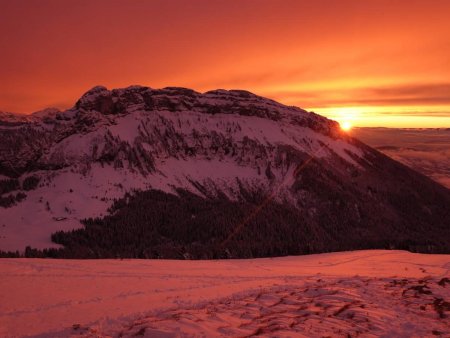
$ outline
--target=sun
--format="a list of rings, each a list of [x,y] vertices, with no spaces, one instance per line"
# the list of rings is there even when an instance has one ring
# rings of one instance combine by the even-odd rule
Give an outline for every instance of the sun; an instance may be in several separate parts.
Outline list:
[[[350,131],[352,128],[352,124],[350,122],[346,121],[344,121],[341,125],[341,129],[345,131]]]

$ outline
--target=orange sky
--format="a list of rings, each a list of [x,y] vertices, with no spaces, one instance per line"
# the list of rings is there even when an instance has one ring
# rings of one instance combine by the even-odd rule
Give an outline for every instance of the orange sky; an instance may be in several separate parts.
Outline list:
[[[157,88],[167,86],[185,86],[201,91],[219,88],[235,88],[246,89],[290,105],[296,105],[354,125],[414,127],[450,127],[450,1],[444,0],[335,0],[222,0],[147,0],[36,0],[8,1],[0,0],[0,111],[31,112],[50,106],[61,108],[69,108],[84,91],[98,84],[111,88],[139,84]]]

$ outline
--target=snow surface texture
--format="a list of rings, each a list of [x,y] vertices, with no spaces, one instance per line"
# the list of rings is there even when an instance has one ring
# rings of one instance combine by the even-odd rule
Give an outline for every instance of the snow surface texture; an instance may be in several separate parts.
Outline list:
[[[212,337],[216,336],[317,337],[450,337],[450,255],[427,255],[396,251],[372,250],[265,259],[208,261],[142,260],[100,260],[94,261],[23,259],[0,259],[1,276],[0,283],[0,337],[32,336],[37,337]]]
[[[209,188],[210,192],[221,191],[234,200],[239,190],[239,182],[249,188],[257,186],[269,191],[277,190],[277,200],[296,202],[289,192],[294,166],[284,158],[278,166],[273,165],[280,153],[277,147],[288,147],[331,163],[341,159],[351,167],[359,167],[355,159],[363,156],[363,150],[341,137],[337,123],[295,107],[288,107],[247,92],[218,90],[201,94],[186,89],[174,88],[155,90],[144,87],[135,86],[110,91],[103,87],[96,87],[86,93],[77,103],[75,107],[64,112],[50,109],[27,116],[0,113],[0,132],[5,135],[1,140],[12,143],[0,146],[0,165],[14,173],[23,172],[20,181],[32,174],[39,176],[41,181],[36,190],[28,192],[25,200],[9,208],[0,208],[0,251],[23,251],[27,245],[41,249],[56,246],[50,240],[51,233],[60,230],[69,230],[81,227],[80,219],[105,215],[113,200],[134,189],[158,189],[173,193],[176,188],[183,188],[199,195],[203,195],[193,183],[199,183]],[[265,172],[269,166],[272,175],[270,179]]]

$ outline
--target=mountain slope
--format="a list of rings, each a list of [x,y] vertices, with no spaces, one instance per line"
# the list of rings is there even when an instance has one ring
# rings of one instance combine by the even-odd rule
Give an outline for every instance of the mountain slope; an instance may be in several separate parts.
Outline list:
[[[103,87],[95,87],[82,96],[73,108],[63,112],[52,110],[41,112],[26,119],[9,115],[0,125],[0,145],[1,204],[8,207],[0,209],[0,250],[21,250],[27,245],[40,248],[51,247],[50,234],[58,230],[69,230],[82,227],[80,220],[87,218],[84,229],[54,235],[53,240],[66,246],[65,251],[51,254],[69,257],[108,257],[121,256],[144,257],[245,257],[304,253],[379,247],[397,247],[428,252],[448,252],[450,239],[450,191],[341,132],[337,123],[295,107],[288,107],[245,91],[216,90],[202,94],[183,88],[150,89],[146,87],[134,86],[123,89],[108,90]],[[128,192],[137,189],[147,191],[124,196]]]

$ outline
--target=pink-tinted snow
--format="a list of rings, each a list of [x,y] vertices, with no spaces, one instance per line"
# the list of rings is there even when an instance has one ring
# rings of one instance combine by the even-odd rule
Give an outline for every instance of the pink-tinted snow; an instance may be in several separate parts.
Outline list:
[[[152,260],[84,260],[2,259],[0,263],[2,274],[0,281],[0,337],[35,335],[42,337],[65,337],[76,336],[93,337],[142,336],[151,337],[244,336],[345,337],[349,336],[377,337],[424,337],[437,335],[446,336],[450,334],[449,304],[450,296],[450,255],[429,255],[395,251],[372,250],[291,257],[244,260],[200,261]]]

